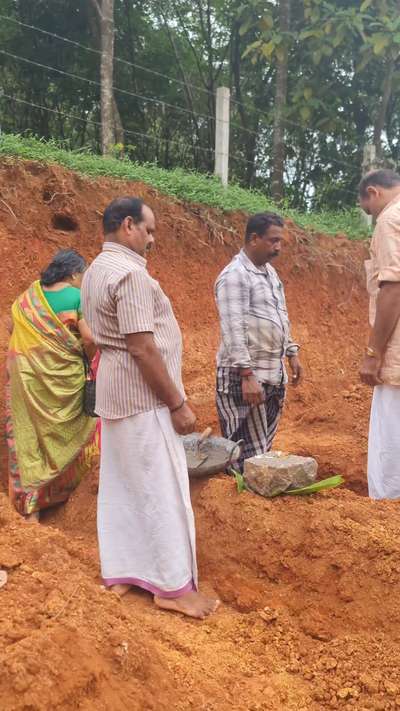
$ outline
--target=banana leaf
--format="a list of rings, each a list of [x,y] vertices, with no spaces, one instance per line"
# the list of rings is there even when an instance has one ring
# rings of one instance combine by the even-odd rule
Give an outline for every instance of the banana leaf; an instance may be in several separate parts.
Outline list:
[[[232,468],[231,469],[231,473],[234,475],[236,483],[237,491],[239,494],[246,490],[246,486],[245,484],[243,475],[238,471]]]
[[[344,483],[344,478],[340,475],[336,475],[326,479],[313,483],[304,487],[289,490],[276,494],[272,497],[287,495],[297,495],[301,496],[314,494],[327,489],[334,488]],[[232,468],[231,467],[231,472],[235,478],[237,490],[239,494],[247,490],[243,475],[238,471]]]
[[[308,495],[316,493],[326,489],[334,488],[340,485],[344,482],[344,478],[340,475],[336,475],[326,479],[313,483],[304,487],[293,489],[288,490],[282,493],[285,495]]]

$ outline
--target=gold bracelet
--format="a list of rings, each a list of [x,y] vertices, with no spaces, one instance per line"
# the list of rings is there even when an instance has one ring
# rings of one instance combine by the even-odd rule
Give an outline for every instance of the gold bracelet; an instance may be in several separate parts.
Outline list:
[[[377,358],[378,356],[377,352],[372,348],[368,346],[367,346],[365,350],[366,355],[369,357],[373,358]]]

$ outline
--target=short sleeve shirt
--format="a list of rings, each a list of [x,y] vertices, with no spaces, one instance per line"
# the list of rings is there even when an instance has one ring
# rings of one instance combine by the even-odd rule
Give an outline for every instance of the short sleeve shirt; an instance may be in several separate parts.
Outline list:
[[[118,419],[165,406],[146,383],[134,359],[127,350],[125,335],[136,333],[151,332],[172,380],[184,397],[184,391],[181,377],[182,337],[169,300],[156,280],[149,275],[146,266],[146,260],[129,249],[113,242],[105,242],[102,253],[95,259],[85,274],[81,290],[83,314],[91,330],[95,342],[102,351],[97,375],[96,396],[96,413],[107,419]]]
[[[380,284],[384,282],[400,282],[400,199],[397,197],[388,204],[378,217],[371,244],[370,253],[370,259],[365,263],[367,276],[367,285],[370,298],[370,323],[372,328],[375,322],[377,297],[379,292]],[[383,361],[380,375],[386,384],[400,385],[400,319],[388,342]]]

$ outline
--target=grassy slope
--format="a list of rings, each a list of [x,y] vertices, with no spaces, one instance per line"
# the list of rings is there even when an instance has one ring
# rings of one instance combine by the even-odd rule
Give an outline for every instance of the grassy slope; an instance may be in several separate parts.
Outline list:
[[[247,190],[233,184],[224,190],[218,179],[206,175],[184,171],[180,169],[168,170],[160,168],[152,164],[140,164],[135,162],[113,158],[104,158],[97,155],[67,151],[52,142],[45,142],[38,139],[7,134],[0,134],[0,156],[10,156],[49,163],[56,163],[90,177],[108,176],[112,178],[143,182],[149,184],[161,192],[183,201],[202,204],[225,211],[241,210],[251,213],[268,210],[277,211],[304,227],[329,234],[344,233],[356,240],[369,235],[361,220],[357,209],[340,212],[331,212],[305,213],[287,208],[277,208],[271,200],[260,192]]]

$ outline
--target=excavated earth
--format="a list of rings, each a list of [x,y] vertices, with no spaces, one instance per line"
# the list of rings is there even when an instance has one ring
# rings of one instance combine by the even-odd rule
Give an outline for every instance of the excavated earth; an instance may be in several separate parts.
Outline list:
[[[58,709],[109,711],[164,710],[229,711],[352,709],[400,709],[400,522],[397,502],[370,502],[366,496],[365,468],[370,391],[358,384],[357,370],[367,331],[367,304],[363,275],[366,245],[306,232],[287,222],[285,251],[276,265],[284,281],[294,336],[301,344],[306,380],[299,389],[290,391],[276,446],[285,450],[317,457],[320,474],[343,473],[346,487],[312,497],[265,500],[249,493],[237,494],[233,480],[223,476],[194,483],[192,490],[197,525],[201,588],[219,594],[223,605],[214,617],[199,623],[155,609],[148,594],[136,592],[121,600],[100,586],[95,517],[98,474],[96,467],[64,506],[48,512],[39,526],[25,524],[11,508],[6,495],[7,467],[4,437],[1,442],[0,567],[8,572],[8,583],[0,591],[0,708],[6,711],[52,711]],[[73,246],[91,260],[101,247],[101,211],[116,195],[135,194],[145,198],[157,214],[157,247],[148,267],[171,298],[185,337],[184,377],[189,396],[199,418],[199,428],[209,423],[217,430],[213,391],[218,328],[212,289],[216,275],[238,249],[246,217],[239,213],[225,215],[202,207],[174,202],[147,186],[103,179],[92,181],[57,167],[3,159],[0,164],[0,287],[4,316],[16,295],[31,282],[59,247]],[[5,318],[0,321],[0,339],[3,379],[7,334]]]

